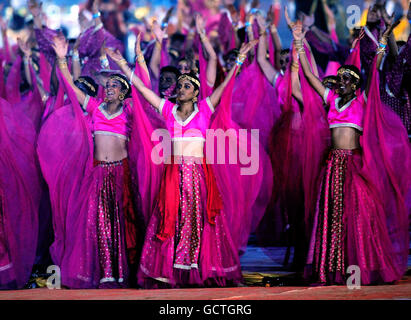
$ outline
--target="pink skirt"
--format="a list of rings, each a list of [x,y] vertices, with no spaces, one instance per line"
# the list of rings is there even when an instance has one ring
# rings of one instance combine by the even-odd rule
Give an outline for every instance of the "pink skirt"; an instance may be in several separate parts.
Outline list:
[[[242,278],[238,255],[227,227],[224,212],[216,216],[215,225],[210,224],[207,219],[206,209],[207,193],[203,168],[201,159],[192,157],[184,157],[179,165],[180,195],[180,207],[175,227],[176,232],[174,236],[163,241],[156,236],[161,218],[157,205],[155,208],[147,229],[138,275],[138,284],[145,288],[200,286],[224,286],[241,282]]]
[[[382,283],[388,283],[398,280],[402,277],[401,264],[394,257],[395,247],[390,238],[382,204],[374,187],[359,174],[362,165],[360,149],[352,150],[332,149],[329,155],[319,194],[305,273],[306,277],[317,284],[345,284],[351,274],[347,274],[347,267],[352,266],[358,266],[360,271],[361,284]]]

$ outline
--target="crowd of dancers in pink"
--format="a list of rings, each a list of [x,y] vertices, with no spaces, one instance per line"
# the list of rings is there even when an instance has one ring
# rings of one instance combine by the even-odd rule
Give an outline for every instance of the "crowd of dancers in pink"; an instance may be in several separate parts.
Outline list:
[[[307,285],[345,284],[349,275],[348,266],[359,266],[362,285],[396,283],[407,270],[411,203],[411,89],[407,82],[411,77],[411,41],[396,41],[393,31],[400,23],[387,13],[381,0],[368,7],[366,26],[353,28],[347,45],[337,37],[334,13],[323,0],[320,4],[326,14],[327,31],[318,29],[312,15],[300,12],[293,19],[277,0],[266,12],[258,8],[259,3],[220,6],[219,1],[178,1],[176,24],[172,23],[173,7],[162,21],[153,20],[129,29],[135,34],[135,59],[125,58],[124,40],[111,32],[113,21],[101,13],[106,3],[90,0],[79,14],[80,36],[68,41],[61,31],[48,28],[41,3],[29,0],[27,6],[32,18],[26,25],[27,37],[10,46],[6,25],[2,22],[3,47],[0,56],[0,289],[24,289],[33,277],[50,265],[58,266],[64,288],[169,288],[244,285],[239,258],[246,250],[249,237],[253,233],[261,246],[286,245],[294,247],[293,262],[287,267],[301,275]],[[283,49],[277,28],[280,18],[285,20],[294,39]],[[223,132],[223,139],[210,136],[210,132]],[[403,19],[411,19],[411,4],[407,14]],[[116,5],[126,5],[128,1],[117,1]],[[241,159],[250,155],[246,164]]]

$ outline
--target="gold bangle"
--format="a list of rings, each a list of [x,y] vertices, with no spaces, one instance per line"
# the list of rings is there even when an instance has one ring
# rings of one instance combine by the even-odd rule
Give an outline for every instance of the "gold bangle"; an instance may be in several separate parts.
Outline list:
[[[238,59],[243,60],[245,60],[247,56],[246,54],[239,54],[238,57]]]
[[[200,37],[201,41],[203,42],[208,40],[208,38],[206,34],[202,33],[201,32]]]
[[[144,55],[143,54],[139,54],[137,57],[137,61],[139,64],[143,64],[145,61]]]
[[[384,36],[380,38],[379,42],[386,45],[388,42],[387,37],[384,37]]]
[[[66,58],[58,58],[58,64],[61,69],[68,68],[67,66],[67,62]]]
[[[124,65],[128,65],[128,63],[124,58],[120,60],[120,62],[119,60],[117,64],[120,66]]]
[[[379,47],[376,52],[377,56],[379,54],[385,54],[386,49],[384,48]]]
[[[261,31],[260,30],[259,35],[260,37],[263,36],[267,35],[266,34],[266,30],[265,29]]]
[[[160,42],[158,41],[156,41],[156,47],[160,49],[162,48],[162,46]]]

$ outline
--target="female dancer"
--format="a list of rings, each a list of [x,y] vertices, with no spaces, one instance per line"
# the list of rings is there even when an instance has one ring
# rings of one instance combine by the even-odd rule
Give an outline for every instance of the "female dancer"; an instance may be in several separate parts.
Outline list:
[[[54,262],[60,266],[62,274],[62,284],[73,288],[114,287],[128,286],[129,269],[138,263],[136,205],[128,161],[128,145],[130,113],[132,106],[126,100],[130,93],[130,86],[124,75],[112,74],[106,83],[104,101],[87,95],[75,85],[67,66],[66,57],[68,45],[63,37],[54,37],[53,44],[63,81],[61,85],[65,85],[69,92],[74,92],[75,97],[92,119],[92,130],[94,138],[93,167],[88,171],[87,166],[76,191],[67,194],[68,199],[62,199],[65,189],[59,189],[60,195],[56,194],[52,178],[48,180],[53,200],[58,196],[61,201],[53,201],[59,205],[63,200],[67,203],[66,212],[56,212],[59,206],[53,206],[55,218],[55,241],[51,249]],[[51,117],[61,117],[59,121],[66,121],[64,117],[65,107],[53,113]],[[50,118],[46,121],[44,132],[48,131],[54,120]],[[80,246],[73,237],[80,237],[85,236]],[[63,226],[58,225],[60,216],[65,216]],[[44,146],[43,139],[48,137],[43,134],[38,145]],[[78,167],[82,166],[82,160],[78,159]],[[43,161],[42,165],[43,171],[47,164]],[[71,101],[74,106],[77,101]],[[69,111],[66,116],[73,113]],[[38,152],[41,156],[44,152]]]
[[[305,77],[314,90],[323,98],[328,107],[328,122],[331,130],[332,144],[318,196],[307,263],[306,276],[318,284],[345,283],[348,273],[347,269],[350,265],[359,267],[362,284],[381,282],[390,282],[400,279],[405,269],[407,253],[407,223],[396,223],[405,219],[404,203],[393,201],[391,194],[384,194],[380,191],[392,185],[388,181],[376,183],[367,166],[361,163],[369,160],[368,138],[372,129],[376,124],[366,120],[370,113],[369,107],[366,103],[371,81],[370,75],[366,90],[360,95],[356,96],[356,90],[360,87],[361,75],[357,67],[350,65],[344,65],[338,69],[338,85],[335,91],[326,88],[312,72],[303,44],[304,35],[301,24],[293,24],[293,36]],[[387,37],[396,25],[389,26],[380,40],[380,48],[377,52],[378,58],[374,66],[378,66],[381,61],[387,41]],[[386,176],[394,186],[400,184],[394,175],[395,170]],[[380,166],[388,166],[382,159],[372,159]],[[383,179],[384,172],[373,173]],[[410,147],[405,146],[404,155]],[[378,101],[373,101],[375,107]],[[378,113],[377,109],[371,113]],[[360,142],[363,129],[364,134]],[[375,150],[379,147],[374,145]]]
[[[119,64],[126,75],[132,77],[132,83],[146,100],[164,116],[173,144],[172,164],[167,164],[160,189],[158,200],[148,226],[138,276],[139,284],[144,287],[175,287],[191,285],[201,286],[214,284],[222,286],[228,283],[239,283],[242,279],[237,251],[229,231],[220,194],[211,168],[205,161],[204,152],[205,139],[211,116],[219,102],[225,88],[238,68],[233,68],[225,80],[211,95],[197,104],[197,98],[201,84],[194,73],[179,76],[177,90],[177,105],[161,98],[145,86],[142,81],[131,72],[121,54],[107,49],[109,56]],[[242,46],[237,63],[241,65],[247,53],[257,42],[252,42]]]

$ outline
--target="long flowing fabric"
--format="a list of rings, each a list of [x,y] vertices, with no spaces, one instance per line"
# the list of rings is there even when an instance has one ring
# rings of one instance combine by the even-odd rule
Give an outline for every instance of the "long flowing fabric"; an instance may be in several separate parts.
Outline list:
[[[215,132],[226,133],[225,143],[217,143],[207,140],[205,153],[208,162],[213,164],[212,168],[223,200],[225,213],[231,230],[231,234],[235,245],[240,251],[244,251],[247,244],[250,233],[255,230],[261,220],[270,197],[272,184],[269,160],[260,144],[259,137],[252,132],[239,130],[242,128],[232,120],[231,106],[232,102],[232,94],[235,82],[234,76],[226,87],[210,127]],[[236,193],[226,191],[229,185],[236,185]],[[233,161],[233,154],[237,160]]]
[[[35,161],[35,152],[34,145],[36,134],[35,129],[30,119],[19,110],[15,110],[9,103],[0,98],[0,178],[1,207],[0,213],[0,289],[22,288],[29,278],[35,260],[38,230],[38,213],[40,197],[40,185],[38,171]]]
[[[390,251],[395,266],[390,275],[395,280],[399,279],[406,270],[409,244],[408,222],[409,216],[406,206],[406,197],[410,195],[411,175],[411,148],[406,131],[401,122],[400,118],[388,107],[381,102],[379,90],[379,75],[376,69],[376,57],[372,66],[371,83],[364,116],[364,132],[361,142],[364,151],[363,164],[360,173],[375,187],[377,195],[381,202],[383,209],[380,216],[376,217],[381,220],[388,234]],[[354,233],[350,241],[354,247],[360,242]]]
[[[63,106],[54,106],[54,110],[45,121],[39,134],[37,151],[43,175],[49,186],[53,215],[54,241],[50,249],[51,255],[54,263],[60,266],[62,274],[62,284],[76,288],[87,288],[96,287],[98,283],[95,271],[98,267],[98,261],[95,255],[96,247],[94,240],[96,236],[96,230],[88,230],[87,215],[82,214],[87,208],[89,195],[93,192],[92,187],[93,145],[90,130],[77,102],[76,98],[70,99],[72,104]],[[60,79],[60,86],[64,85],[63,78],[58,71]]]
[[[20,85],[21,79],[21,66],[22,60],[20,56],[18,56],[14,62],[9,72],[6,84],[6,99],[9,103],[13,104],[17,103],[21,101]]]
[[[299,71],[304,108],[303,118],[304,130],[304,143],[301,151],[303,167],[304,200],[305,214],[305,230],[308,235],[312,228],[312,224],[319,187],[322,165],[325,160],[326,154],[331,144],[331,137],[327,119],[327,115],[321,98],[314,90],[308,82],[303,73],[301,65]]]
[[[155,200],[158,194],[164,165],[152,157],[152,151],[160,141],[154,141],[155,136],[154,131],[157,129],[164,129],[165,125],[159,116],[133,86],[132,89],[133,113],[130,140],[128,147],[130,156],[130,166],[134,177],[138,177],[138,187],[141,197],[141,207],[145,223],[147,224],[153,209]],[[136,75],[144,82],[147,87],[150,87],[150,80],[147,73],[138,65],[135,70]]]
[[[345,265],[358,265],[361,271],[361,284],[398,281],[406,270],[409,244],[408,227],[408,216],[405,199],[410,189],[410,147],[405,130],[402,126],[397,115],[381,102],[379,94],[378,75],[374,58],[372,80],[364,112],[364,130],[360,142],[362,150],[349,153],[344,149],[342,162],[338,160],[341,156],[341,150],[333,150],[320,176],[324,178],[320,181],[313,179],[316,183],[305,184],[305,190],[313,196],[307,205],[311,211],[305,216],[313,230],[307,264],[306,272],[317,277],[314,281],[345,283],[346,269],[337,264],[337,269],[334,269],[332,259],[326,258],[327,252],[332,252],[333,248],[341,252],[339,261]],[[325,234],[330,227],[333,233],[340,224],[342,229],[338,234],[342,241],[334,247],[331,239]],[[337,223],[338,214],[341,214],[342,222]],[[309,168],[307,173],[317,172]],[[313,205],[314,197],[318,202]],[[316,191],[308,189],[314,186]],[[340,183],[337,178],[344,178]],[[341,190],[337,190],[339,186],[343,186]],[[322,190],[320,197],[317,193]],[[330,204],[335,207],[329,209]],[[332,214],[328,214],[328,209]]]

